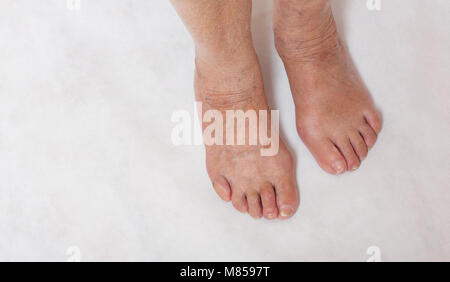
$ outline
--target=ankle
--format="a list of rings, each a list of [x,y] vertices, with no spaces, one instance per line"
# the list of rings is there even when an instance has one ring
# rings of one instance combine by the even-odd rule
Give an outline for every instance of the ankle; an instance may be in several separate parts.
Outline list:
[[[274,0],[277,6],[282,5],[288,5],[292,9],[301,9],[302,11],[306,11],[314,9],[319,9],[329,4],[329,0]]]
[[[315,57],[320,57],[332,53],[339,48],[340,44],[339,38],[331,7],[328,0],[319,0],[315,1],[303,0],[296,0],[292,1],[284,0],[275,0],[276,5],[275,8],[274,25],[275,45],[277,50],[282,59],[287,59],[308,60]]]
[[[248,68],[250,66],[257,64],[257,56],[251,40],[244,42],[229,42],[221,41],[214,44],[196,44],[196,63],[208,67],[212,68],[212,70],[227,71],[237,71]]]
[[[207,44],[196,44],[196,56],[195,60],[197,73],[202,74],[210,78],[217,76],[218,78],[223,79],[229,78],[233,80],[238,80],[238,78],[244,78],[253,74],[256,68],[259,68],[259,64],[255,50],[251,38],[250,34],[248,37],[242,40],[229,40],[225,39],[215,43]]]
[[[263,88],[262,75],[260,69],[259,62],[254,54],[253,59],[249,59],[245,61],[238,61],[234,63],[221,64],[217,64],[216,60],[210,61],[205,61],[201,56],[196,56],[195,86],[196,94],[198,99],[206,103],[207,107],[223,111],[230,109],[244,109],[249,102],[259,93],[263,93]]]
[[[198,81],[212,93],[219,92],[243,92],[253,87],[261,78],[259,63],[255,54],[252,58],[248,58],[245,60],[239,60],[237,61],[231,60],[227,62],[223,62],[219,59],[215,58],[211,60],[205,60],[204,57],[197,55],[195,60],[196,68],[195,74],[197,82]]]

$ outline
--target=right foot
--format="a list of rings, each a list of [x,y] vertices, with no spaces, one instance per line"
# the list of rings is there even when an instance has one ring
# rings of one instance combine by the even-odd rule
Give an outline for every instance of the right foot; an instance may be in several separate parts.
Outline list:
[[[299,135],[323,169],[332,174],[340,174],[346,171],[354,171],[359,167],[361,162],[367,155],[370,148],[374,146],[377,136],[381,129],[381,118],[352,61],[347,49],[338,35],[331,9],[328,0],[276,0],[275,5],[275,18],[274,23],[275,29],[276,47],[284,63],[289,79],[296,109],[296,119]]]
[[[243,213],[248,213],[255,218],[276,219],[274,218],[286,219],[292,216],[297,209],[299,201],[294,174],[293,160],[284,143],[280,140],[278,153],[273,156],[261,156],[261,146],[255,145],[218,145],[206,146],[206,167],[214,188],[218,195],[225,201],[232,201],[234,208]],[[224,118],[226,110],[241,110],[245,112],[249,110],[268,110],[259,63],[256,58],[256,54],[252,54],[249,63],[242,63],[242,59],[235,62],[231,58],[225,65],[201,59],[197,56],[196,65],[195,88],[197,101],[202,102],[203,115],[207,110],[219,110]]]

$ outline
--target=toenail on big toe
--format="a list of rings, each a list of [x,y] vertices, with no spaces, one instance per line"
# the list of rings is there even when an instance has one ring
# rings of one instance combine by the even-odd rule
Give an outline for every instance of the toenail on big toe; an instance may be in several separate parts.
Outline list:
[[[341,174],[342,173],[345,171],[345,166],[344,161],[340,160],[338,161],[336,161],[331,165],[334,170],[337,174]]]
[[[283,207],[280,211],[280,216],[285,218],[291,216],[293,212],[293,209],[290,207]]]

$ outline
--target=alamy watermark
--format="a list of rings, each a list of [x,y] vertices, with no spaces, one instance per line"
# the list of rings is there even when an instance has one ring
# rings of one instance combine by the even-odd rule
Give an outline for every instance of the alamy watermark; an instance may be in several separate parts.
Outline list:
[[[197,102],[195,105],[198,120],[194,117],[192,118],[190,112],[186,110],[180,110],[173,113],[171,118],[172,122],[177,123],[173,129],[171,135],[172,143],[177,146],[203,145],[210,146],[217,145],[260,146],[260,152],[261,156],[273,156],[277,154],[279,149],[279,110],[268,110],[248,110],[244,112],[243,110],[231,110],[221,111],[212,109],[203,111],[201,102]],[[203,129],[201,125],[205,125]]]
[[[366,254],[370,256],[367,260],[367,262],[382,262],[381,253],[381,249],[377,246],[371,246],[367,249]]]
[[[380,11],[381,9],[381,0],[367,0],[366,5],[368,10],[373,11]]]
[[[81,252],[80,248],[77,246],[70,246],[66,251],[66,256],[68,256],[67,261],[68,262],[81,262],[82,259]]]
[[[77,11],[81,10],[81,0],[65,0],[67,1],[66,4],[67,9],[73,11]]]

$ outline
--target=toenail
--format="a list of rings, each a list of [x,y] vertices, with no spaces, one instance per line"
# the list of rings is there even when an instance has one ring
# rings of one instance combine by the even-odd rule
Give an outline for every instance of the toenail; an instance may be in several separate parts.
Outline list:
[[[351,170],[354,171],[358,169],[358,165],[357,167],[356,165],[352,167]]]
[[[342,161],[337,161],[332,164],[332,168],[334,169],[336,173],[340,174],[344,172],[345,170],[344,166]]]
[[[288,217],[292,215],[293,209],[291,208],[283,208],[280,213],[281,217]]]
[[[268,215],[267,213],[267,217],[270,218],[274,218],[274,214],[273,213],[269,213]]]

